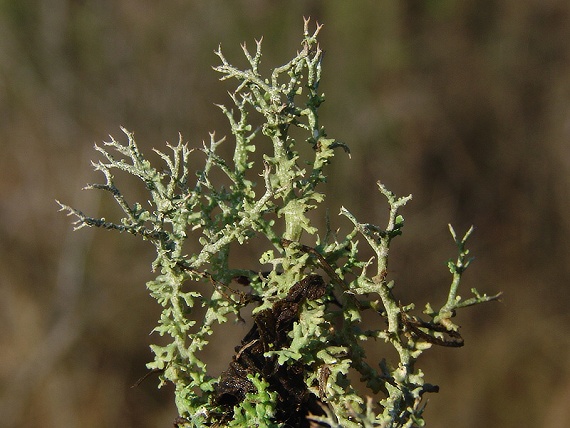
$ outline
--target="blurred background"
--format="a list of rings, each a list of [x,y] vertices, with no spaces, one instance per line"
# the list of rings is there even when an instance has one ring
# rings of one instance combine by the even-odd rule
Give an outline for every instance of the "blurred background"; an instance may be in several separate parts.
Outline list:
[[[346,142],[352,149],[351,159],[339,152],[329,171],[328,198],[333,224],[346,225],[334,215],[343,204],[363,222],[385,223],[387,206],[374,183],[379,179],[398,195],[414,194],[414,200],[402,211],[407,220],[403,236],[394,242],[390,272],[403,302],[442,304],[445,299],[450,276],[445,262],[457,255],[446,225],[452,222],[459,234],[476,225],[470,248],[476,260],[464,277],[463,296],[473,286],[486,293],[504,292],[503,301],[463,310],[457,316],[466,344],[461,349],[433,348],[418,361],[429,382],[441,385],[440,393],[430,395],[425,417],[430,427],[570,427],[569,215],[570,159],[570,3],[564,0],[444,0],[271,2],[260,0],[221,1],[79,0],[1,0],[0,11],[0,427],[169,427],[176,416],[171,387],[157,390],[154,377],[131,389],[152,357],[149,347],[159,310],[143,284],[151,278],[152,247],[138,238],[97,230],[72,231],[71,219],[57,211],[56,198],[89,214],[116,219],[118,212],[108,194],[80,191],[84,184],[103,180],[92,171],[93,144],[121,137],[120,125],[134,132],[143,151],[177,141],[179,131],[192,147],[208,139],[209,131],[228,132],[224,117],[214,103],[228,103],[228,86],[210,67],[219,63],[213,52],[220,43],[229,61],[244,65],[239,43],[264,36],[264,64],[268,69],[289,60],[300,46],[303,15],[325,24],[320,39],[325,55],[322,89],[328,96],[320,117],[330,136]],[[224,358],[210,358],[212,370],[220,372],[228,363],[231,349]],[[131,202],[145,195],[125,181],[124,192]],[[237,344],[249,326],[235,326],[231,336]],[[372,346],[369,355],[383,354]]]

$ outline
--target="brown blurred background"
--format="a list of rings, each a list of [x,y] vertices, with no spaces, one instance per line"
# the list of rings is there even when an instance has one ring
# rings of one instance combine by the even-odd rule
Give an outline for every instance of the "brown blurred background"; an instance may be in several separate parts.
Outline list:
[[[228,132],[224,117],[212,103],[228,103],[227,84],[217,82],[215,50],[220,42],[229,60],[243,65],[239,43],[264,36],[264,64],[271,68],[289,59],[300,44],[303,14],[326,24],[319,39],[326,52],[322,88],[328,97],[320,116],[330,135],[351,145],[352,159],[340,154],[331,169],[328,202],[335,223],[339,205],[347,206],[360,220],[384,224],[387,206],[373,184],[378,178],[399,195],[413,193],[414,199],[405,209],[405,234],[394,243],[390,274],[397,282],[401,301],[443,303],[450,277],[445,262],[456,254],[446,224],[453,223],[461,234],[473,223],[477,226],[470,247],[477,260],[465,277],[463,296],[475,285],[482,292],[504,291],[504,302],[466,309],[457,316],[467,343],[462,349],[432,349],[418,362],[429,382],[440,384],[441,393],[430,395],[426,415],[430,427],[570,427],[569,218],[570,155],[570,3],[564,0],[518,0],[340,1],[271,2],[267,1],[1,0],[0,11],[0,427],[170,427],[176,414],[171,387],[157,391],[154,377],[131,389],[151,357],[149,334],[160,312],[143,285],[151,278],[152,246],[130,236],[96,230],[72,231],[70,219],[57,211],[56,198],[94,215],[116,218],[117,211],[107,195],[80,191],[83,184],[102,180],[90,167],[93,143],[108,140],[108,133],[122,139],[119,125],[134,131],[144,151],[177,140],[179,131],[190,145],[198,145],[213,130]],[[212,358],[212,369],[220,371],[229,360]],[[248,327],[238,326],[230,338],[237,342]],[[140,194],[137,189],[123,189],[131,202]]]

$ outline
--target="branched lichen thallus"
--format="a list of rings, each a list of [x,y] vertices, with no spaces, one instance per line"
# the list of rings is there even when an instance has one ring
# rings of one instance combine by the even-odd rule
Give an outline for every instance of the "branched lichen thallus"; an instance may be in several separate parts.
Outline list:
[[[255,53],[241,45],[248,65],[245,69],[234,67],[218,48],[220,80],[238,81],[230,96],[233,107],[220,106],[231,127],[233,159],[227,160],[218,148],[227,141],[211,134],[209,141],[193,151],[181,140],[175,145],[167,145],[167,152],[155,150],[164,164],[157,168],[140,151],[133,134],[123,129],[128,140],[124,144],[114,139],[96,148],[102,158],[93,166],[105,176],[105,183],[86,186],[110,193],[125,215],[116,223],[87,215],[62,203],[60,207],[76,217],[76,228],[92,226],[134,234],[155,245],[157,257],[151,265],[157,276],[146,287],[163,309],[154,332],[169,339],[151,347],[155,357],[147,366],[151,373],[159,373],[160,384],[173,383],[178,414],[176,427],[229,426],[307,426],[311,423],[330,427],[407,427],[423,425],[423,394],[437,389],[423,381],[423,372],[414,366],[420,354],[433,345],[461,346],[464,341],[452,319],[459,308],[499,298],[473,291],[473,297],[463,301],[457,293],[461,277],[470,262],[465,245],[471,230],[461,239],[450,229],[460,253],[457,261],[448,263],[453,277],[447,302],[437,311],[427,304],[423,318],[413,314],[414,304],[404,304],[395,297],[395,286],[388,276],[388,258],[391,240],[401,234],[404,223],[400,210],[412,197],[397,197],[379,183],[379,189],[389,204],[389,220],[386,228],[360,222],[344,207],[341,212],[353,225],[346,235],[332,231],[329,219],[322,233],[312,224],[309,213],[325,201],[318,186],[326,180],[325,170],[338,148],[349,151],[343,143],[328,137],[319,120],[319,109],[325,98],[319,91],[323,56],[317,40],[321,25],[310,31],[309,20],[305,20],[301,49],[287,62],[265,75],[261,72],[261,39],[255,43]],[[204,357],[212,335],[223,330],[214,328],[233,319],[242,320],[240,310],[249,305],[252,310],[252,326],[237,345],[227,369],[220,375],[211,374]],[[149,195],[146,203],[130,203],[115,184],[115,173],[132,174],[144,184]],[[396,349],[398,361],[371,361],[363,351],[362,342],[373,339]],[[234,266],[229,254],[254,238],[260,261],[257,265]],[[360,235],[376,254],[374,259],[363,260],[359,257]],[[371,329],[365,329],[361,317],[365,309],[378,318]],[[203,156],[204,166],[195,173],[189,167],[189,156]],[[368,390],[361,395],[348,371],[358,373]]]

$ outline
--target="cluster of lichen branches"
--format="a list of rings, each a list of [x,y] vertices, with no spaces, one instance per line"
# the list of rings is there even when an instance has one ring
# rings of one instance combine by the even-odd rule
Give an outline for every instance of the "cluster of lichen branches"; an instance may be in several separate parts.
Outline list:
[[[226,79],[238,80],[238,87],[230,94],[234,107],[219,106],[231,124],[234,151],[231,163],[220,156],[217,147],[225,141],[211,134],[209,143],[194,151],[182,142],[168,147],[170,153],[156,151],[166,165],[157,169],[139,150],[132,134],[125,131],[128,141],[125,145],[113,139],[102,147],[95,147],[103,159],[93,165],[106,177],[106,182],[86,187],[108,191],[125,213],[118,224],[85,215],[76,209],[60,205],[77,218],[77,227],[94,226],[136,234],[155,245],[158,254],[152,265],[158,276],[146,285],[163,310],[155,332],[172,340],[165,346],[151,346],[156,358],[147,367],[160,373],[161,383],[173,382],[179,415],[178,426],[242,425],[279,426],[275,417],[277,396],[260,373],[250,373],[249,379],[257,392],[250,392],[234,407],[232,420],[224,419],[215,395],[219,378],[211,376],[199,354],[208,344],[214,325],[240,318],[240,310],[255,301],[254,316],[286,296],[292,286],[312,273],[321,272],[328,284],[326,296],[305,302],[289,334],[290,346],[267,351],[266,356],[281,365],[302,363],[307,393],[317,396],[323,412],[310,416],[314,423],[337,427],[376,426],[395,427],[422,426],[422,394],[436,389],[423,381],[423,373],[413,365],[421,353],[432,345],[461,346],[462,340],[452,319],[457,308],[496,299],[473,290],[474,297],[462,301],[457,292],[461,275],[470,262],[464,243],[470,232],[461,240],[452,233],[461,254],[450,266],[453,277],[448,301],[437,311],[426,305],[425,320],[411,314],[414,305],[402,305],[393,294],[394,283],[386,277],[390,241],[401,233],[404,221],[398,210],[412,197],[398,198],[379,183],[380,192],[386,197],[391,211],[386,228],[361,223],[344,207],[340,212],[355,226],[342,238],[328,230],[320,235],[306,214],[324,201],[316,187],[325,180],[324,169],[334,155],[334,148],[348,149],[343,144],[327,137],[317,115],[324,98],[319,92],[322,54],[316,39],[321,26],[311,33],[306,19],[301,50],[285,65],[275,68],[267,78],[260,73],[261,41],[256,42],[255,53],[242,46],[249,65],[245,71],[232,66],[218,49],[221,65],[215,68]],[[129,203],[115,185],[114,171],[123,171],[141,179],[151,196],[147,204]],[[256,236],[261,237],[259,266],[235,267],[229,265],[229,251]],[[361,342],[372,339],[395,347],[400,361],[368,362]],[[363,399],[347,378],[350,369],[356,370],[369,388],[369,399]],[[374,260],[359,260],[357,236],[362,235],[377,255]],[[378,318],[373,329],[365,330],[360,321],[364,310],[374,311]],[[205,159],[204,167],[195,174],[188,169],[189,156],[201,154]],[[311,159],[301,159],[297,150],[302,143],[312,148]],[[199,236],[199,249],[188,248],[185,243],[190,235]],[[206,309],[202,319],[196,319],[196,305]],[[264,154],[256,165],[252,156],[256,150]],[[290,131],[294,128],[306,137],[299,140]],[[235,284],[238,277],[249,286],[248,290]],[[251,115],[262,125],[253,129]],[[253,179],[257,175],[263,178],[257,186]]]

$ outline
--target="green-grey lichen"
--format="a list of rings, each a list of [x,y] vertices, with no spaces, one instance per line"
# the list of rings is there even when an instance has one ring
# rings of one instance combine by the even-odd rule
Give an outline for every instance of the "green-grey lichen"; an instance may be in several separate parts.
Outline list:
[[[278,301],[298,310],[292,313],[293,324],[283,346],[267,350],[263,356],[277,367],[297,367],[307,390],[301,400],[311,394],[321,409],[307,416],[316,425],[336,427],[404,427],[423,426],[424,392],[435,392],[438,388],[425,382],[423,372],[414,366],[419,355],[433,345],[460,346],[464,343],[452,319],[458,308],[497,299],[500,295],[488,296],[472,289],[473,297],[464,300],[457,294],[461,276],[470,263],[465,245],[471,230],[461,239],[449,227],[460,252],[457,261],[449,262],[452,279],[448,300],[437,310],[427,303],[424,319],[412,314],[415,305],[401,303],[395,296],[395,283],[388,278],[388,259],[391,240],[401,234],[405,222],[399,211],[412,197],[397,197],[379,182],[379,189],[389,205],[389,220],[385,227],[359,222],[345,207],[339,212],[354,225],[344,236],[327,229],[321,234],[312,223],[307,213],[321,204],[325,196],[316,189],[326,180],[324,170],[339,149],[349,151],[345,144],[328,137],[317,113],[325,97],[319,91],[322,56],[317,40],[320,25],[311,33],[306,19],[301,49],[293,59],[265,76],[260,72],[261,41],[256,42],[255,53],[242,46],[249,67],[243,70],[233,67],[218,48],[216,53],[222,64],[214,68],[226,80],[237,80],[237,87],[230,95],[234,107],[219,106],[230,123],[234,149],[231,163],[218,154],[218,148],[225,141],[211,134],[209,143],[193,150],[180,140],[177,145],[167,145],[167,152],[155,150],[165,164],[158,167],[151,164],[140,151],[131,132],[125,131],[127,143],[112,140],[95,148],[103,157],[93,166],[104,174],[106,183],[86,187],[108,191],[125,213],[118,223],[91,217],[61,203],[61,207],[77,217],[76,227],[95,226],[138,235],[155,245],[157,256],[152,265],[158,276],[146,286],[163,309],[154,332],[169,337],[169,344],[151,346],[156,358],[147,367],[160,373],[161,384],[174,383],[179,427],[222,426],[282,426],[277,403],[283,399],[268,381],[270,374],[251,371],[243,381],[248,389],[230,413],[221,407],[217,389],[221,378],[209,374],[207,364],[198,355],[208,344],[214,325],[240,318],[240,310],[256,302],[253,315],[276,311]],[[230,249],[245,243],[253,237],[261,237],[259,265],[269,266],[269,273],[229,265]],[[114,173],[123,171],[142,180],[150,196],[148,203],[129,203],[115,184]],[[293,285],[320,271],[328,284],[325,296],[288,303]],[[398,361],[368,361],[361,343],[371,339],[388,343],[397,351]],[[363,397],[349,380],[349,369],[359,373],[369,392]],[[373,250],[376,258],[363,261],[359,256],[360,235]],[[189,156],[204,156],[204,167],[195,173],[189,170]],[[378,319],[369,330],[362,323],[362,311],[371,311]],[[189,235],[199,236],[199,249],[191,253],[185,244]],[[297,148],[303,144],[312,147],[310,159],[301,159]],[[244,345],[233,359],[238,360],[261,336]],[[262,165],[255,165],[253,152],[263,151]],[[195,307],[207,308],[202,319],[196,319]],[[289,132],[295,128],[306,136],[300,140]],[[237,279],[250,286],[248,294],[236,283]],[[250,116],[262,124],[254,128]],[[263,179],[254,183],[255,171]]]

